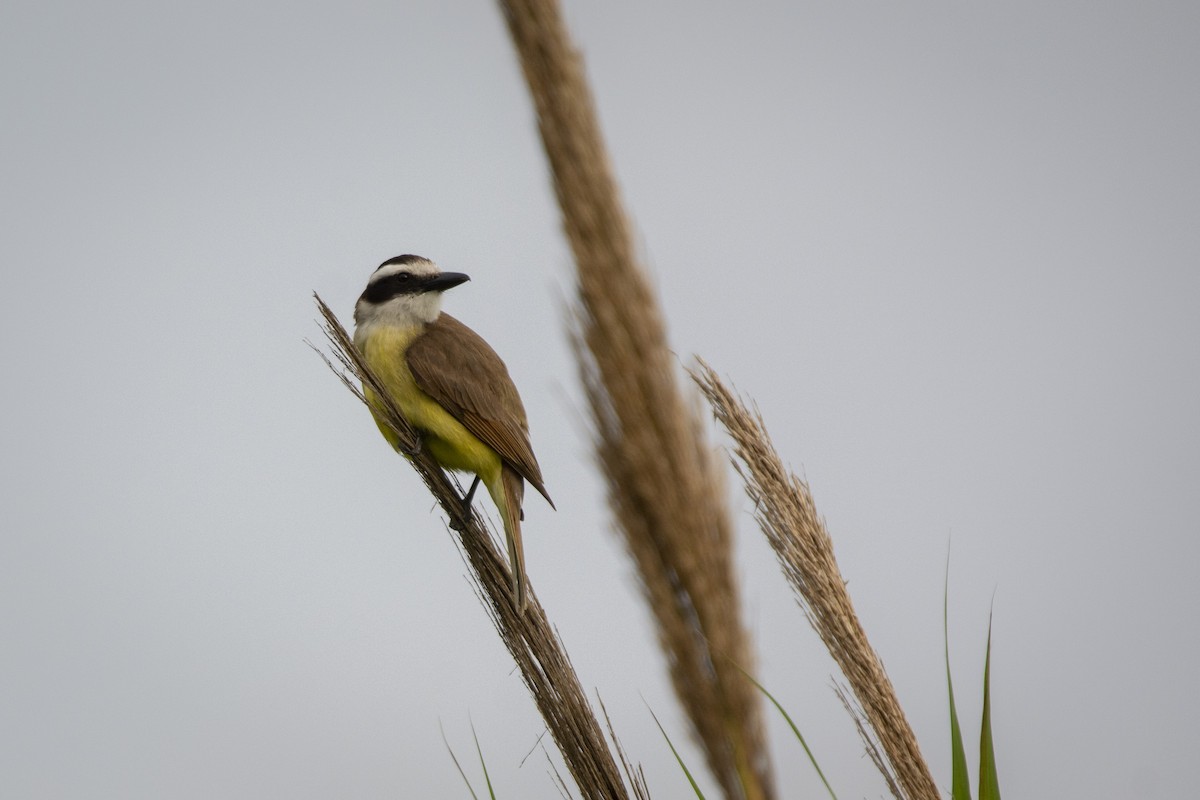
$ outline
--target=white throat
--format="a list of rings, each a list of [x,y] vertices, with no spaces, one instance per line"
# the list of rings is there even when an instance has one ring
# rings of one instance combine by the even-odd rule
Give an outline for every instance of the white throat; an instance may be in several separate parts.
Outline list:
[[[358,346],[377,329],[390,327],[404,329],[421,328],[437,319],[441,312],[441,295],[438,291],[411,295],[403,295],[393,298],[385,303],[376,305],[360,299],[356,305],[355,314],[356,325],[354,339]]]

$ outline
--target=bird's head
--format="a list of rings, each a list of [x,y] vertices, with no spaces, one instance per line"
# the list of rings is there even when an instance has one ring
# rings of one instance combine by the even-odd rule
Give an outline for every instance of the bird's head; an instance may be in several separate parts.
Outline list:
[[[441,312],[441,293],[470,279],[463,273],[444,272],[432,261],[416,255],[402,255],[384,261],[372,275],[355,308],[355,323],[358,330],[378,324],[412,327],[434,321]]]

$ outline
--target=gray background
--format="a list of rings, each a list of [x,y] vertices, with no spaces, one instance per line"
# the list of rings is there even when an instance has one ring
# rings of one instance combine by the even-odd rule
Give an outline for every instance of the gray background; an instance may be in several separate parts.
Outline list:
[[[6,3],[0,15],[4,382],[0,392],[0,793],[9,798],[466,797],[439,735],[438,723],[475,777],[472,720],[501,797],[556,797],[537,743],[543,728],[467,583],[459,556],[416,478],[302,340],[316,335],[314,288],[346,319],[369,273],[385,257],[413,251],[474,276],[446,305],[495,344],[522,390],[557,514],[533,497],[526,512],[529,570],[587,686],[601,693],[629,752],[644,764],[657,799],[691,796],[645,705],[685,744],[648,623],[610,525],[580,419],[582,404],[561,327],[571,273],[528,100],[497,10],[488,3]],[[1194,790],[1197,714],[1200,347],[1200,7],[1193,3],[568,3],[568,16],[585,55],[618,175],[682,362],[699,353],[758,402],[782,454],[811,482],[857,605],[943,786],[949,773],[941,636],[942,576],[950,549],[951,653],[966,727],[975,732],[988,607],[994,602],[994,706],[1002,786],[1012,798],[1182,797]],[[829,687],[833,666],[805,625],[732,483],[748,621],[759,639],[761,677],[800,722],[843,798],[884,793]],[[774,756],[785,796],[813,796],[817,781],[781,724],[771,717]]]

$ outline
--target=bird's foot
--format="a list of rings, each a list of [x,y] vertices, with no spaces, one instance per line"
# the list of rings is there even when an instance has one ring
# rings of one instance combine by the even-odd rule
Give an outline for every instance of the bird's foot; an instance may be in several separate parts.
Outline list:
[[[460,532],[464,531],[472,515],[472,501],[476,490],[480,482],[480,478],[476,476],[473,481],[469,490],[461,502],[460,515],[457,519],[451,519],[450,526],[452,529]]]

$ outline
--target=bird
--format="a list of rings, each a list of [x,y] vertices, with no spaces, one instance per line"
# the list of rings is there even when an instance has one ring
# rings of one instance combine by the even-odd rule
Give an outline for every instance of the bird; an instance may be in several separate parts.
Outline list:
[[[530,441],[527,417],[522,401],[505,365],[491,346],[468,326],[441,310],[443,292],[471,280],[465,273],[443,272],[433,260],[408,253],[385,260],[373,273],[355,307],[354,344],[402,414],[420,436],[422,446],[443,469],[475,475],[462,504],[468,514],[474,494],[482,480],[500,514],[506,538],[514,600],[519,611],[525,611],[528,595],[522,538],[524,483],[530,483],[554,509]],[[393,448],[400,451],[399,438],[376,409],[379,397],[365,384],[364,394],[380,432]]]

